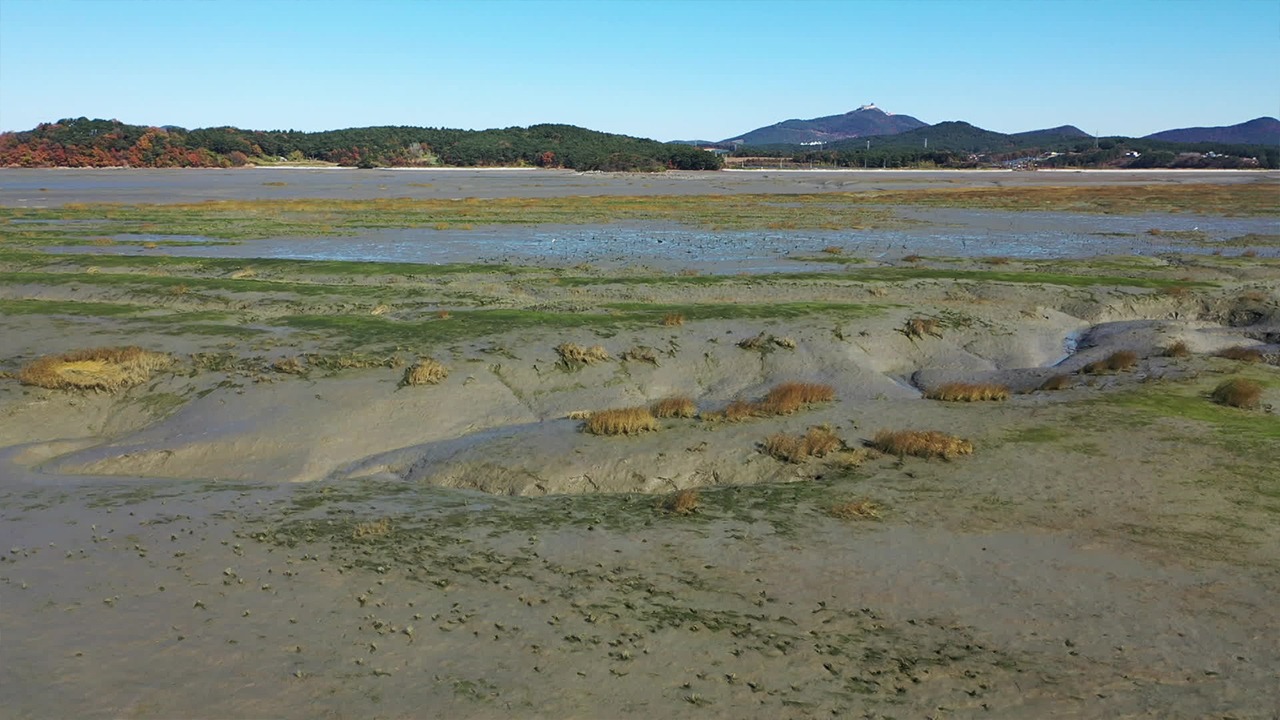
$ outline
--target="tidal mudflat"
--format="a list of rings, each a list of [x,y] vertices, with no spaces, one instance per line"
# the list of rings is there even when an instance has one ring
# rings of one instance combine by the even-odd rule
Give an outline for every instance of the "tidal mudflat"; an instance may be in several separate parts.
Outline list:
[[[144,182],[148,174],[65,174],[84,186],[55,190],[52,170],[0,175],[0,628],[5,711],[15,717],[872,717],[1273,717],[1280,700],[1280,473],[1280,230],[1280,185],[1266,173],[1098,175],[1071,187],[1062,174],[1000,173],[1013,187],[966,174],[904,175],[911,188],[818,187],[832,178],[785,176],[807,187],[721,192],[744,175],[575,176],[609,189],[589,198],[563,174],[464,173],[472,198],[347,196],[258,184],[290,171],[176,175],[189,189]],[[47,207],[12,202],[15,182],[49,186]],[[538,248],[577,242],[581,255]]]

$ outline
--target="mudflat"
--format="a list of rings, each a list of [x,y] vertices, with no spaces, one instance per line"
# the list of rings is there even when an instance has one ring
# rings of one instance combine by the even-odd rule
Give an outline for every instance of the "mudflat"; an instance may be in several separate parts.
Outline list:
[[[1272,173],[960,173],[666,174],[649,177],[513,171],[271,171],[0,171],[0,633],[5,651],[0,697],[12,717],[993,717],[1273,718],[1280,703],[1280,416],[1280,186]]]

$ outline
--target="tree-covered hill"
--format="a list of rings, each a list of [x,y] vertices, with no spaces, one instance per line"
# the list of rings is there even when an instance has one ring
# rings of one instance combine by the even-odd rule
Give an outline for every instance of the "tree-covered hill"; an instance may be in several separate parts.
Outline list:
[[[712,153],[687,146],[594,131],[568,125],[540,125],[478,131],[402,126],[371,127],[319,132],[245,130],[229,127],[195,129],[130,125],[112,120],[78,118],[43,124],[31,131],[0,134],[0,166],[37,167],[67,166],[76,167],[232,167],[263,160],[321,161],[364,167],[387,166],[523,166],[560,167],[581,170],[637,171],[718,169],[722,161]]]

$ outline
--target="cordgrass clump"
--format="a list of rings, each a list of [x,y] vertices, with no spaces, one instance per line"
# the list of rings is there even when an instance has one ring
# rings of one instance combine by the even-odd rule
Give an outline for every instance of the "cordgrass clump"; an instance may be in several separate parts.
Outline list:
[[[1171,344],[1164,348],[1162,353],[1165,357],[1180,358],[1188,357],[1192,354],[1190,348],[1185,341],[1180,340]]]
[[[1262,352],[1254,348],[1250,348],[1241,346],[1233,346],[1219,351],[1215,354],[1219,357],[1227,359],[1250,363],[1257,363],[1262,362],[1264,358]]]
[[[353,539],[361,539],[367,537],[383,536],[389,533],[392,527],[389,518],[382,518],[376,521],[361,522],[354,527],[352,534]]]
[[[697,490],[691,489],[684,489],[672,493],[662,498],[658,505],[662,510],[668,513],[680,515],[688,515],[696,512],[701,504],[701,497]]]
[[[652,415],[657,418],[693,418],[698,416],[698,405],[689,396],[671,396],[657,401],[650,408]]]
[[[814,404],[831,401],[835,396],[833,388],[829,385],[806,383],[788,382],[776,386],[770,390],[759,404],[759,410],[765,415],[781,415],[790,414]]]
[[[272,365],[272,369],[277,372],[285,374],[301,375],[306,374],[307,369],[303,362],[297,357],[290,357],[277,360]]]
[[[811,427],[804,435],[795,436],[782,433],[778,433],[768,436],[764,442],[764,452],[777,459],[791,463],[801,463],[812,457],[821,458],[840,449],[845,443],[827,426]]]
[[[435,385],[445,379],[449,374],[448,368],[434,359],[428,358],[423,358],[406,369],[403,379],[403,385],[409,386],[428,385]]]
[[[619,356],[622,361],[645,362],[656,366],[660,364],[657,356],[655,352],[652,348],[643,346],[638,346],[624,352]]]
[[[1254,381],[1242,379],[1233,379],[1222,382],[1212,391],[1211,396],[1213,401],[1220,404],[1243,409],[1252,409],[1259,406],[1263,386]]]
[[[901,330],[908,338],[917,339],[923,339],[927,336],[931,336],[937,338],[942,338],[939,321],[934,318],[914,317],[906,320]]]
[[[660,429],[660,425],[648,407],[640,406],[636,407],[610,409],[592,412],[584,427],[587,432],[596,435],[612,436],[625,435],[636,435]]]
[[[39,358],[21,369],[18,376],[21,383],[51,389],[116,391],[146,382],[154,371],[165,369],[173,364],[173,358],[167,354],[148,351],[135,346],[121,348],[111,347],[82,350]]]
[[[883,508],[880,504],[868,499],[863,499],[836,504],[827,508],[827,514],[837,519],[852,520],[879,519]]]
[[[599,345],[585,347],[576,343],[566,342],[554,348],[565,363],[579,365],[590,365],[610,359],[610,355],[606,349]]]
[[[1089,374],[1097,374],[1109,371],[1117,372],[1127,370],[1136,365],[1139,358],[1136,353],[1126,350],[1120,350],[1113,353],[1102,360],[1092,362],[1083,367],[1083,372]]]
[[[1063,374],[1057,374],[1046,379],[1038,388],[1040,391],[1056,391],[1068,389],[1072,386],[1071,375]]]
[[[908,455],[926,458],[938,457],[946,459],[961,455],[972,454],[974,450],[972,442],[934,430],[923,431],[909,430],[894,431],[883,429],[878,431],[873,440],[873,446],[882,452],[902,457]]]
[[[661,322],[662,326],[674,327],[683,326],[686,319],[685,315],[674,312],[668,312],[663,318]]]
[[[926,394],[926,398],[949,402],[1000,401],[1008,399],[1010,393],[1007,386],[987,383],[975,383],[952,382],[942,384]]]

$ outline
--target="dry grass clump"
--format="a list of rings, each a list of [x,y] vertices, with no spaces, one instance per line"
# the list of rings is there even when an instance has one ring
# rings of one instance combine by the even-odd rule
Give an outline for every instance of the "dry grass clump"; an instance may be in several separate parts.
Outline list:
[[[301,360],[296,357],[289,357],[280,359],[271,364],[272,369],[277,372],[287,374],[302,375],[306,373],[307,369]]]
[[[185,284],[177,284],[179,285],[170,286],[169,291],[168,289],[169,294],[177,296],[187,294],[190,290],[189,286]]]
[[[767,344],[770,338],[762,331],[759,335],[744,339],[736,343],[737,347],[747,350],[758,350],[764,348]]]
[[[773,340],[774,344],[785,349],[789,349],[793,350],[797,347],[797,343],[793,338],[787,337],[778,338],[776,336]]]
[[[668,312],[663,318],[661,322],[662,326],[674,327],[683,326],[686,319],[684,315],[676,312]]]
[[[451,313],[447,310],[439,310],[436,314],[437,318],[443,320],[447,320],[451,318]]]
[[[689,396],[680,396],[672,396],[658,400],[650,407],[652,415],[658,418],[693,418],[698,416],[698,406]]]
[[[1218,357],[1250,363],[1257,363],[1262,362],[1264,358],[1262,352],[1254,348],[1250,348],[1241,346],[1233,346],[1219,351],[1215,353]]]
[[[762,414],[760,409],[757,404],[740,399],[735,399],[725,408],[722,414],[724,420],[731,422],[737,422],[753,418],[758,417]]]
[[[648,407],[639,406],[637,407],[610,409],[592,412],[585,425],[585,430],[591,434],[612,436],[621,435],[635,435],[650,431],[660,430],[660,425]]]
[[[971,442],[935,430],[923,431],[908,430],[896,431],[881,429],[873,439],[873,446],[884,453],[901,456],[910,455],[927,458],[938,457],[948,459],[959,455],[972,454],[974,450]]]
[[[39,358],[21,369],[18,376],[21,383],[52,389],[70,389],[101,390],[111,392],[143,383],[149,379],[153,371],[165,369],[173,363],[173,358],[166,354],[144,350],[135,346],[120,348],[111,347],[82,350]]]
[[[391,310],[391,306],[387,304],[377,304],[374,308],[370,310],[370,314],[374,316],[380,316],[385,314]]]
[[[827,508],[827,514],[838,519],[851,520],[880,519],[883,506],[868,499],[859,500],[846,502],[831,506]]]
[[[1211,396],[1214,402],[1221,404],[1244,409],[1256,408],[1260,403],[1262,386],[1255,381],[1239,379],[1233,379],[1222,382],[1212,391]]]
[[[1262,302],[1267,300],[1269,296],[1265,293],[1260,291],[1249,291],[1243,293],[1239,296],[1239,300],[1251,302]]]
[[[554,349],[566,363],[591,365],[603,361],[609,360],[611,356],[601,345],[586,347],[570,342],[565,342]]]
[[[585,420],[590,418],[594,414],[590,411],[578,410],[580,411],[572,411],[567,414],[567,419],[574,420]]]
[[[915,254],[911,254],[906,256],[901,259],[905,262],[912,263],[916,263],[922,260],[922,256]]]
[[[1190,348],[1185,341],[1179,340],[1163,348],[1162,354],[1166,357],[1181,358],[1191,356]]]
[[[948,382],[941,385],[926,394],[926,398],[950,402],[999,401],[1008,399],[1010,393],[1007,386],[987,383]]]
[[[645,362],[656,366],[660,364],[655,352],[652,348],[644,346],[638,346],[624,352],[619,356],[621,360],[628,361]]]
[[[811,427],[804,435],[794,436],[783,433],[778,433],[768,436],[764,443],[764,451],[773,458],[792,463],[800,463],[812,457],[823,457],[841,448],[844,443],[828,426]]]
[[[1174,297],[1183,297],[1190,294],[1190,289],[1184,286],[1166,286],[1159,291],[1161,294]]]
[[[829,385],[806,383],[787,382],[776,386],[770,390],[759,404],[758,409],[766,415],[779,415],[790,414],[813,404],[831,401],[834,397],[834,389]]]
[[[252,268],[244,268],[230,273],[229,277],[232,279],[239,279],[252,278],[257,275],[256,271]]]
[[[982,262],[989,265],[1005,265],[1010,263],[1009,257],[997,256],[992,257],[984,258]]]
[[[901,330],[908,338],[913,338],[922,339],[927,336],[931,336],[937,338],[941,338],[940,325],[938,320],[933,318],[914,317],[905,321],[904,326]]]
[[[684,489],[672,493],[664,497],[659,503],[659,507],[666,512],[681,515],[687,515],[696,512],[701,504],[700,494],[695,489]]]
[[[1257,252],[1254,250],[1248,250],[1240,254],[1242,257],[1249,258],[1253,258],[1257,257]]]
[[[392,530],[389,518],[383,518],[376,521],[368,521],[360,523],[354,527],[352,534],[353,539],[361,539],[365,537],[386,535]]]
[[[829,246],[822,249],[822,252],[829,254],[835,255],[839,255],[843,254],[844,250],[842,247],[836,246]]]
[[[1070,375],[1064,374],[1058,374],[1048,378],[1037,388],[1042,391],[1056,391],[1068,389],[1072,386],[1072,381]]]
[[[116,241],[112,238],[108,237],[98,237],[100,238],[95,238],[90,242],[94,245],[102,246],[106,246],[113,245]]]
[[[1083,368],[1083,372],[1090,374],[1096,374],[1108,371],[1122,371],[1130,369],[1137,364],[1139,358],[1137,354],[1131,351],[1122,350],[1114,352],[1105,359],[1089,363]]]
[[[422,358],[416,363],[407,367],[401,384],[408,386],[427,385],[436,385],[449,375],[449,371],[447,367],[431,358]]]

